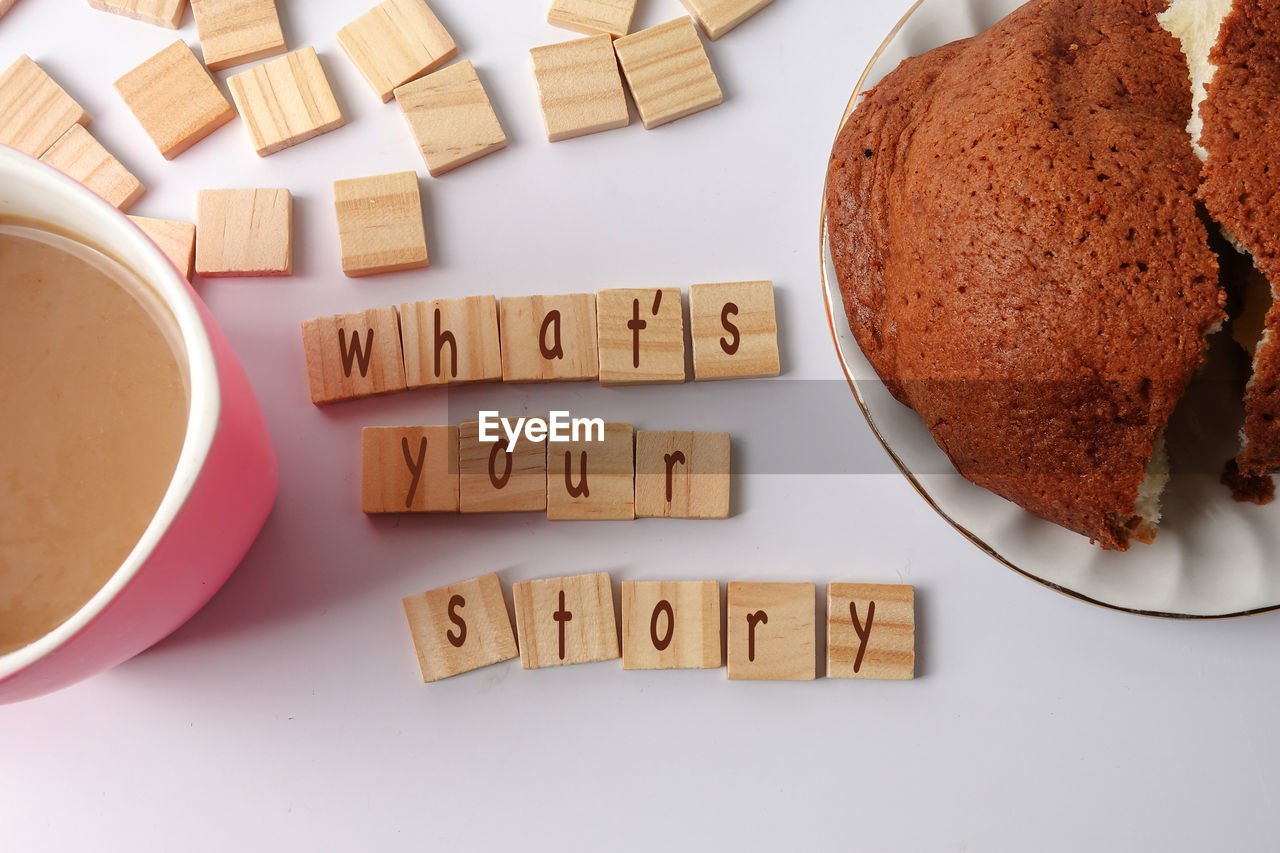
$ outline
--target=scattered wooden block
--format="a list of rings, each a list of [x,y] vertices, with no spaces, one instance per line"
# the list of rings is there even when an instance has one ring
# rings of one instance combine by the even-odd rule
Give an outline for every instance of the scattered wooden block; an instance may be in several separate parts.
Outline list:
[[[344,273],[351,278],[394,271],[423,268],[429,265],[417,172],[409,171],[335,181],[334,194]]]
[[[187,5],[187,0],[88,0],[90,6],[96,9],[117,14],[137,20],[171,29],[178,29]]]
[[[547,507],[549,520],[632,520],[635,516],[634,484],[635,480],[633,429],[631,423],[604,423],[604,440],[557,442],[548,446],[547,477]],[[590,433],[593,439],[598,438],[594,428]]]
[[[552,0],[547,17],[548,24],[587,34],[607,34],[611,36],[622,36],[629,32],[637,0]]]
[[[698,22],[711,40],[715,40],[771,3],[773,0],[682,0],[683,5]]]
[[[816,674],[816,652],[815,585],[811,583],[764,583],[730,582],[728,586],[728,678],[732,680],[813,680]]]
[[[146,191],[141,182],[81,125],[75,123],[40,159],[82,184],[120,210],[126,210]]]
[[[613,45],[645,128],[651,129],[717,105],[722,102],[722,93],[691,17],[682,17],[617,39]]]
[[[0,76],[0,143],[13,147],[33,157],[40,157],[74,125],[88,125],[89,117],[82,107],[28,56],[23,53]]]
[[[436,176],[506,147],[506,138],[471,61],[462,61],[395,88],[394,94],[417,142],[431,175]]]
[[[914,679],[915,644],[914,586],[906,585],[832,583],[827,588],[828,617],[827,634],[827,678]]]
[[[494,572],[402,599],[424,682],[432,682],[515,658],[519,653],[499,578]]]
[[[206,66],[213,71],[285,53],[287,49],[274,0],[190,0]]]
[[[730,505],[730,437],[727,432],[645,431],[636,432],[636,462],[635,507],[637,517],[721,519],[728,517]]]
[[[172,159],[231,120],[236,113],[186,43],[179,39],[116,81],[115,88],[165,158]]]
[[[655,669],[707,669],[721,667],[721,614],[719,584],[715,581],[692,581],[688,582],[622,582],[622,657],[624,670]]]
[[[15,0],[0,0],[0,16],[2,16],[9,11],[13,4],[14,4]]]
[[[463,513],[545,511],[547,507],[547,443],[518,440],[511,452],[507,452],[511,442],[497,429],[498,439],[493,442],[481,441],[479,435],[479,420],[468,420],[461,423],[459,429],[459,464],[460,476],[459,509]]]
[[[672,384],[685,382],[685,358],[683,310],[679,288],[643,289],[624,289],[599,290],[596,296],[600,384],[606,385],[651,384]]]
[[[340,30],[337,35],[340,45],[383,102],[391,101],[395,88],[433,70],[457,56],[458,50],[452,38],[423,0],[385,0]]]
[[[627,126],[630,119],[620,75],[610,35],[599,35],[535,48],[530,51],[542,111],[548,139],[553,142]]]
[[[228,77],[228,85],[258,155],[267,156],[341,127],[345,122],[331,90],[315,49],[308,47]]]
[[[610,575],[606,572],[520,582],[512,585],[522,668],[529,669],[616,659],[620,657]]]
[[[444,300],[434,300],[402,304],[399,308],[406,381],[409,388],[502,380],[502,364],[495,296],[487,295]]]
[[[500,302],[500,328],[503,381],[511,383],[586,380],[599,378],[599,360],[596,319],[596,298],[594,293],[544,296],[504,297]]]
[[[362,511],[367,514],[414,512],[458,512],[459,501],[458,428],[450,426],[417,426],[413,427],[365,427],[362,431],[362,478],[361,501]]]
[[[129,216],[131,220],[146,234],[169,259],[182,275],[190,281],[194,270],[194,262],[196,227],[193,223],[136,216]]]
[[[257,276],[286,276],[292,274],[292,196],[288,189],[219,189],[198,191],[196,271],[206,277]]]
[[[746,282],[691,285],[689,299],[695,381],[721,379],[778,376],[780,369],[773,289],[772,281]]]
[[[394,306],[303,321],[302,330],[311,399],[316,405],[401,391],[406,387],[405,383],[398,318]]]

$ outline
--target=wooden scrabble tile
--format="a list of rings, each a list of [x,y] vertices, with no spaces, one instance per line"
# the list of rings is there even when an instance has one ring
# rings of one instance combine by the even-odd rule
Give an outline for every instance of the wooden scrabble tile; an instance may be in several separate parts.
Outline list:
[[[816,652],[815,585],[811,583],[767,583],[729,582],[727,595],[728,629],[728,678],[732,680],[813,680],[816,675]]]
[[[340,45],[384,103],[391,100],[395,88],[433,70],[456,57],[458,52],[454,41],[424,0],[385,0],[340,30],[337,35]]]
[[[314,48],[307,47],[228,77],[228,86],[258,155],[267,156],[341,127],[345,123]]]
[[[463,60],[394,89],[394,94],[419,147],[431,175],[436,176],[506,147],[506,138],[482,85],[470,61]]]
[[[520,582],[512,585],[522,668],[529,669],[616,659],[620,657],[610,574],[606,572]]]
[[[0,0],[0,16],[2,16],[9,11],[13,4],[14,4],[15,0]]]
[[[126,210],[146,191],[141,182],[81,125],[75,123],[40,159],[76,180],[120,210]]]
[[[424,682],[431,682],[515,658],[519,655],[509,614],[498,576],[490,573],[482,576],[405,598],[403,602]]]
[[[547,16],[548,24],[587,34],[607,34],[611,36],[622,36],[629,32],[637,0],[552,0]]]
[[[333,186],[342,256],[342,269],[347,276],[356,277],[401,270],[423,268],[429,265],[417,172],[410,171],[335,181]]]
[[[594,294],[503,297],[500,303],[500,329],[503,381],[511,383],[586,380],[599,378],[598,344],[596,320],[596,298]]]
[[[597,291],[596,298],[599,359],[599,377],[601,385],[666,384],[685,382],[685,358],[683,308],[679,288],[643,289],[624,288]]]
[[[717,668],[722,665],[721,642],[721,614],[719,584],[715,581],[691,581],[687,582],[622,582],[622,657],[624,670],[655,669],[700,669]]]
[[[459,507],[458,427],[450,426],[366,427],[362,430],[362,477],[361,500],[362,512],[369,514],[412,512],[457,512]]]
[[[480,441],[480,423],[477,419],[463,421],[459,428],[459,463],[460,477],[459,508],[462,513],[544,511],[547,507],[547,442],[532,442],[522,436],[516,442],[512,451],[508,454],[509,440],[500,427],[494,428],[491,424],[487,434],[498,437],[496,441]]]
[[[779,353],[772,281],[756,281],[692,285],[689,292],[691,331],[695,381],[721,379],[777,376],[779,372]]]
[[[193,223],[136,216],[129,216],[131,220],[150,237],[181,273],[190,281],[194,270],[194,262],[196,227]]]
[[[287,49],[274,0],[190,0],[206,66],[213,71],[284,53]]]
[[[178,29],[187,5],[187,0],[88,0],[90,6],[96,9],[121,15],[137,20],[172,29]]]
[[[409,388],[502,380],[502,366],[496,303],[492,295],[401,304],[399,308],[406,379]]]
[[[827,678],[914,679],[915,644],[914,586],[906,585],[832,583],[827,587]]]
[[[634,520],[634,437],[631,423],[604,423],[604,440],[587,441],[585,434],[577,441],[548,443],[547,480],[547,507],[549,520]],[[591,438],[598,438],[596,431],[591,429]]]
[[[232,119],[236,113],[187,44],[179,39],[116,81],[115,88],[165,158],[172,159]]]
[[[314,319],[303,321],[302,330],[311,399],[315,405],[406,390],[398,318],[393,306]]]
[[[614,44],[618,58],[645,128],[651,129],[717,105],[722,102],[722,93],[691,17],[682,17],[617,39]]]
[[[682,0],[683,5],[698,22],[711,40],[715,40],[771,3],[773,0]]]
[[[87,125],[90,119],[84,109],[26,54],[18,57],[0,76],[0,143],[13,147],[33,157],[40,157],[75,124]]]
[[[195,271],[206,277],[257,276],[289,276],[293,269],[292,246],[293,205],[290,191],[286,189],[218,189],[199,191]]]
[[[636,466],[635,505],[637,517],[655,517],[720,519],[728,517],[730,505],[730,437],[728,433],[708,432],[636,431]]]
[[[630,119],[620,75],[610,35],[599,35],[531,49],[534,73],[548,139],[553,142],[627,126]]]

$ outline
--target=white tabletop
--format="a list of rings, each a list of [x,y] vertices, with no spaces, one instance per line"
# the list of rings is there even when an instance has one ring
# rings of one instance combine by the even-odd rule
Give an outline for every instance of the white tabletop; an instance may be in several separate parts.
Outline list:
[[[296,269],[292,279],[200,281],[196,284],[243,360],[266,412],[280,454],[281,496],[258,542],[222,592],[171,638],[115,670],[45,698],[0,708],[0,842],[5,850],[448,849],[838,849],[899,850],[1258,849],[1273,845],[1280,748],[1269,736],[1280,694],[1275,615],[1220,622],[1157,621],[1085,605],[1023,579],[967,544],[891,470],[844,384],[826,325],[818,277],[817,217],[826,157],[839,116],[862,67],[909,1],[780,0],[709,47],[725,104],[653,132],[638,125],[560,144],[545,142],[527,49],[572,36],[544,23],[545,0],[434,0],[433,6],[479,72],[510,138],[510,148],[435,180],[428,177],[396,106],[379,103],[336,44],[334,33],[371,0],[280,0],[289,46],[317,46],[349,126],[266,159],[256,157],[238,120],[170,163],[161,159],[110,83],[176,37],[171,32],[90,9],[83,0],[21,0],[0,23],[0,67],[28,52],[93,115],[92,131],[150,187],[133,213],[192,220],[198,187],[287,186],[296,195]],[[717,671],[625,672],[614,662],[526,672],[514,661],[427,686],[420,682],[400,598],[495,569],[504,581],[603,570],[621,579],[851,580],[914,583],[918,598],[918,678],[911,682],[742,683]],[[670,390],[522,387],[407,394],[316,409],[308,401],[298,322],[308,317],[436,296],[523,294],[769,278],[776,282],[784,376],[731,390],[693,384]],[[735,436],[734,517],[722,522],[550,523],[536,516],[366,518],[358,509],[360,427],[456,422],[486,400],[534,411],[567,392],[575,412],[629,420],[644,428],[720,428]],[[353,281],[341,275],[331,188],[333,179],[417,168],[427,197],[431,269]],[[644,0],[638,26],[684,14],[677,0]],[[180,35],[197,46],[189,14]]]

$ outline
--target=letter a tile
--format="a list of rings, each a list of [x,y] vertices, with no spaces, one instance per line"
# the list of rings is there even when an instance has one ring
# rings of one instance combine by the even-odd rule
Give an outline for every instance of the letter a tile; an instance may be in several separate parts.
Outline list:
[[[816,589],[813,583],[761,583],[729,582],[727,599],[728,625],[728,656],[727,677],[732,680],[813,680],[816,674]]]
[[[914,586],[905,585],[833,583],[828,585],[827,677],[906,680],[914,678],[915,646]]]
[[[361,500],[362,510],[369,514],[408,512],[457,512],[459,504],[458,428],[449,426],[422,427],[367,427],[362,430],[362,479]]]
[[[498,575],[490,573],[482,576],[405,598],[403,602],[424,682],[432,682],[518,657],[518,649]]]
[[[588,441],[548,442],[547,485],[548,519],[553,520],[633,520],[635,516],[634,486],[635,480],[633,431],[631,423],[604,423],[604,441]],[[597,429],[588,426],[591,437],[597,439]],[[580,439],[586,439],[585,433],[580,433]]]
[[[509,383],[588,380],[598,379],[599,373],[595,294],[570,294],[503,298],[500,302],[500,332],[503,381]]]
[[[705,669],[721,667],[721,615],[719,585],[717,581],[689,581],[685,582],[623,582],[622,587],[622,652],[624,669]]]
[[[530,669],[616,659],[620,657],[610,575],[606,572],[521,582],[512,585],[522,667]]]

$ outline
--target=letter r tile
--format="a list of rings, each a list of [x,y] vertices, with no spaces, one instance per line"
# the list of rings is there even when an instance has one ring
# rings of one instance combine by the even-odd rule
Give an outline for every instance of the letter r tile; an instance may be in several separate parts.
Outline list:
[[[727,677],[732,680],[813,680],[816,675],[816,589],[813,583],[769,583],[729,582],[727,595],[728,649]]]
[[[827,678],[889,679],[902,680],[914,678],[915,642],[914,587],[909,585],[830,583],[827,589]]]
[[[449,426],[422,427],[367,427],[362,430],[362,474],[361,505],[364,512],[370,514],[411,512],[457,512],[459,508],[458,428]]]
[[[405,598],[403,604],[424,682],[431,682],[514,658],[519,654],[498,575],[490,573],[482,576]]]

